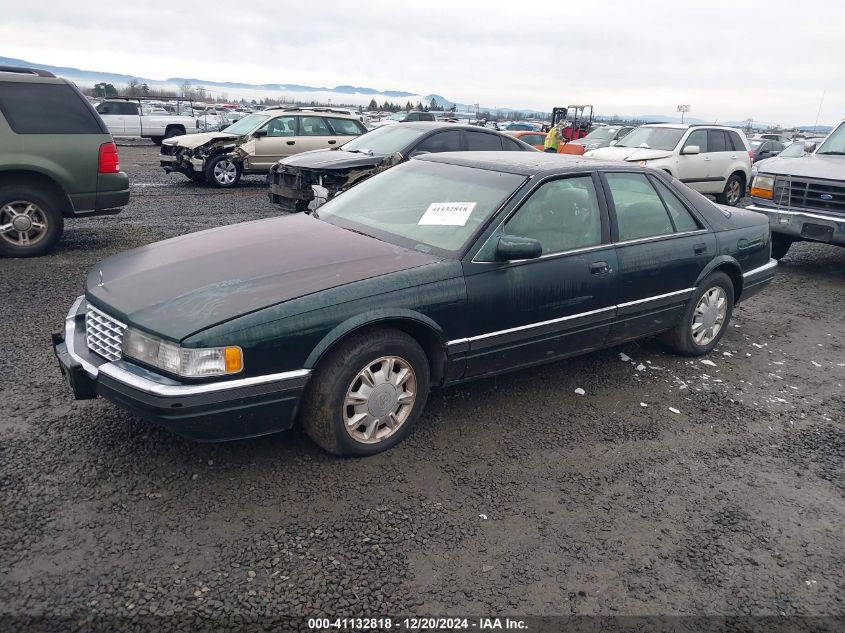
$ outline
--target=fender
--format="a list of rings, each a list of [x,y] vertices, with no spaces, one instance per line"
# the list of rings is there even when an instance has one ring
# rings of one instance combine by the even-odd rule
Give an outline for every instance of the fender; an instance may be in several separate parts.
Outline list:
[[[430,318],[416,311],[398,308],[384,308],[361,313],[344,321],[331,330],[314,348],[306,360],[304,368],[312,370],[331,348],[342,339],[356,330],[388,321],[402,321],[427,328],[438,340],[445,358],[446,350],[446,337],[439,325]]]
[[[742,291],[742,268],[735,258],[729,255],[722,254],[712,259],[705,267],[696,279],[695,286],[697,287],[702,280],[718,268],[730,268],[734,274],[730,275],[734,281],[735,287],[735,292],[734,303],[738,302],[740,296]]]

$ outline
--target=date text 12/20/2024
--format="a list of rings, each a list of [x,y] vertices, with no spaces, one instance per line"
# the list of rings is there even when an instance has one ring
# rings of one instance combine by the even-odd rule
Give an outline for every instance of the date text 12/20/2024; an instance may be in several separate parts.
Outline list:
[[[407,617],[403,618],[380,617],[376,618],[309,618],[307,622],[308,628],[317,631],[347,630],[352,631],[377,631],[390,629],[416,631],[429,631],[438,630],[449,631],[470,630],[485,631],[508,630],[517,630],[528,631],[528,626],[524,620],[516,618],[504,618],[494,617],[472,618]]]

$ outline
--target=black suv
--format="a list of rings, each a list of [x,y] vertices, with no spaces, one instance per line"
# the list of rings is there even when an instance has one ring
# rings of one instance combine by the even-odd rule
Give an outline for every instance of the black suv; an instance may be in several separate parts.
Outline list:
[[[0,256],[23,257],[43,255],[53,248],[62,235],[65,217],[118,213],[129,200],[129,177],[120,170],[117,149],[105,125],[94,109],[74,85],[44,70],[0,66]]]

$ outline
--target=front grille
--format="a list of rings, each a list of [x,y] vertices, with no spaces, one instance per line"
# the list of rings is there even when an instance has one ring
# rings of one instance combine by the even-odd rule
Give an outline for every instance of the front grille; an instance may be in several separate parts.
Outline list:
[[[95,353],[111,361],[119,360],[122,355],[121,350],[123,335],[127,326],[102,312],[89,304],[86,315],[86,336],[88,348]]]
[[[773,193],[773,202],[779,206],[803,208],[845,214],[845,187],[828,181],[813,180],[790,177],[777,177]]]

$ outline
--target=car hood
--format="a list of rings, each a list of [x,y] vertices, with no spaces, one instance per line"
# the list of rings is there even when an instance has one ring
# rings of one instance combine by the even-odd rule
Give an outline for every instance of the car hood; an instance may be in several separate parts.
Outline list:
[[[605,160],[635,161],[660,159],[672,156],[672,151],[655,149],[622,147],[615,146],[596,149],[584,154],[589,157]]]
[[[351,169],[370,166],[375,167],[384,161],[388,156],[375,154],[373,155],[354,152],[348,152],[341,149],[336,150],[322,149],[298,154],[281,160],[278,164],[297,168],[318,169]]]
[[[183,135],[164,140],[161,144],[174,145],[184,148],[193,149],[209,142],[218,140],[235,139],[239,138],[238,135],[222,132],[205,132],[195,134]]]
[[[294,214],[282,217],[216,228],[156,243],[110,257],[93,268],[87,278],[86,296],[90,302],[114,317],[170,340],[179,341],[199,331],[266,307],[334,287],[439,261],[435,256],[407,249],[337,227],[304,214]]]
[[[800,157],[774,157],[758,163],[758,175],[767,174],[780,175],[837,180],[845,180],[845,156],[835,155],[823,155],[813,154]]]

